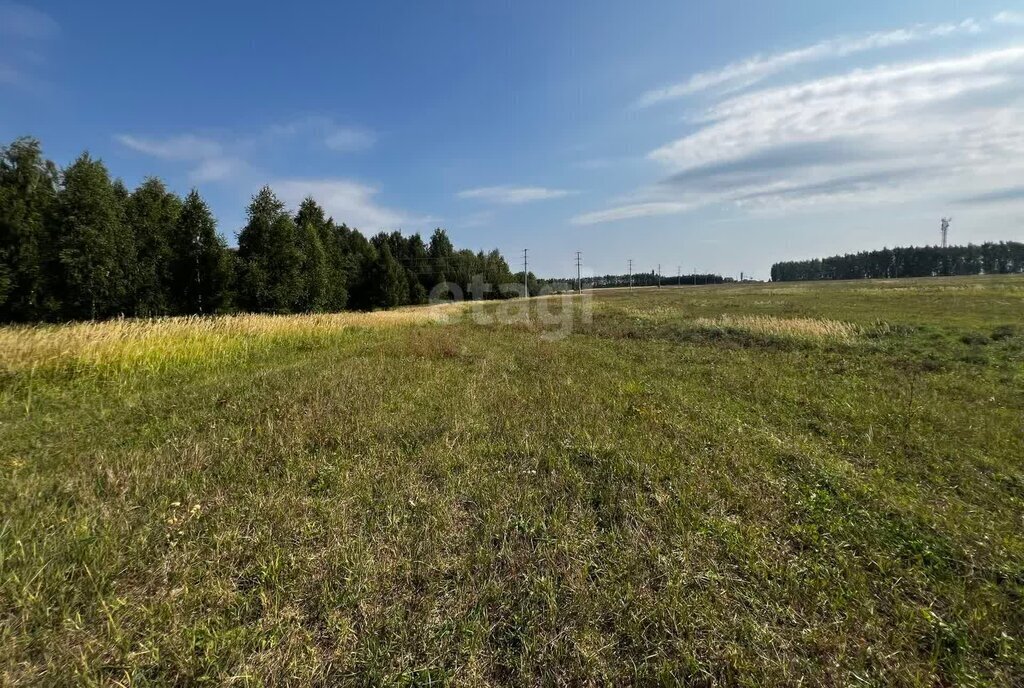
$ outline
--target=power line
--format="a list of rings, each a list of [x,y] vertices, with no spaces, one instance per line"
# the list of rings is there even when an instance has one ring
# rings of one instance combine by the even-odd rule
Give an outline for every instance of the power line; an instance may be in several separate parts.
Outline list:
[[[577,283],[577,289],[580,294],[582,294],[581,271],[581,252],[576,250]]]

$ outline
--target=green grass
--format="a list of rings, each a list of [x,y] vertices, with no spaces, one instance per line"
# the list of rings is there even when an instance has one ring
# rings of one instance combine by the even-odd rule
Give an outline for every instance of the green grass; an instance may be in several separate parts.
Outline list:
[[[257,335],[161,366],[144,357],[53,355],[34,363],[29,344],[0,376],[0,675],[6,684],[342,684],[363,685],[686,684],[1021,685],[1024,668],[1024,279],[991,277],[839,283],[666,288],[596,293],[592,318],[558,339],[537,318],[512,324],[404,322]],[[847,323],[852,336],[814,335],[813,319]],[[530,308],[559,309],[550,299]]]

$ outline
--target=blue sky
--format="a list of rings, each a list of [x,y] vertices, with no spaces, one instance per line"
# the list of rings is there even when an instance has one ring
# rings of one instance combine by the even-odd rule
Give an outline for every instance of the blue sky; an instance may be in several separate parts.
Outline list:
[[[48,155],[63,165],[87,148],[130,185],[157,174],[182,194],[195,185],[212,205],[224,234],[233,242],[251,193],[267,182],[293,206],[310,193],[336,218],[371,234],[381,229],[424,232],[444,225],[460,247],[501,249],[514,266],[523,246],[530,248],[531,268],[543,275],[571,275],[577,249],[591,272],[623,272],[630,257],[637,270],[743,272],[765,279],[772,261],[879,247],[937,242],[940,216],[951,215],[953,241],[1024,240],[1024,6],[1012,2],[592,2],[572,2],[165,3],[0,3],[0,139],[29,134],[40,138]]]

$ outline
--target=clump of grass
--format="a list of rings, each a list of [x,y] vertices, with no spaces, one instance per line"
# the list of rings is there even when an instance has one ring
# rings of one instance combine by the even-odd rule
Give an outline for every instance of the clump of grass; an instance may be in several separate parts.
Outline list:
[[[739,333],[763,337],[774,337],[806,341],[810,340],[849,341],[861,334],[861,328],[853,324],[835,320],[815,318],[783,318],[767,316],[739,316],[723,315],[716,318],[699,318],[693,321],[694,326],[701,330],[718,333]]]
[[[995,327],[992,332],[991,337],[992,341],[1000,341],[1013,338],[1019,335],[1022,329],[1019,326],[1011,324],[1006,324]]]
[[[988,345],[991,341],[989,337],[980,333],[968,333],[961,336],[960,340],[961,342],[970,346],[983,346]]]

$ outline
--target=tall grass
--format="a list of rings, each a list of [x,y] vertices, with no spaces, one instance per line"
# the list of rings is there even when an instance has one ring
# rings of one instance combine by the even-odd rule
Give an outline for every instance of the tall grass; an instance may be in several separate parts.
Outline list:
[[[770,316],[741,316],[723,315],[716,318],[698,318],[693,321],[694,327],[702,330],[716,332],[737,332],[761,336],[779,337],[806,340],[848,341],[861,334],[861,328],[853,324],[835,320],[819,318],[782,318]]]
[[[250,347],[265,339],[325,335],[350,328],[369,327],[389,327],[443,321],[460,311],[465,305],[455,303],[372,312],[353,312],[322,314],[282,315],[250,314],[201,317],[197,316],[144,319],[119,319],[58,325],[17,326],[0,328],[0,372],[57,366],[105,366],[120,365],[145,367],[149,364],[167,367],[216,356],[220,352]]]

